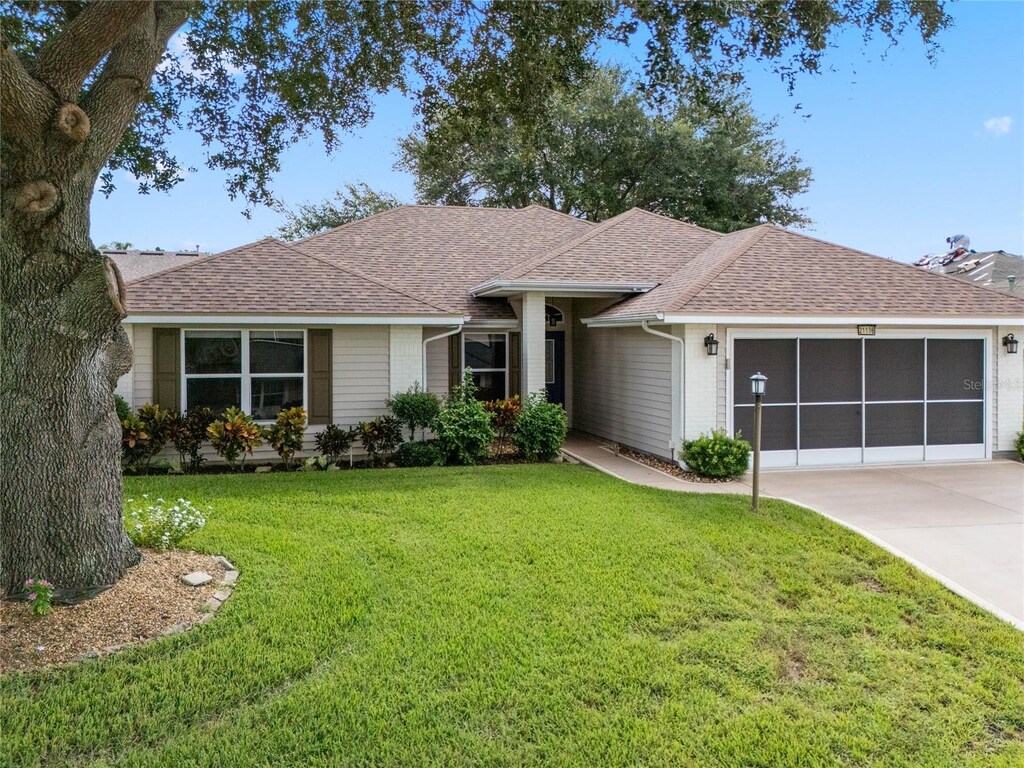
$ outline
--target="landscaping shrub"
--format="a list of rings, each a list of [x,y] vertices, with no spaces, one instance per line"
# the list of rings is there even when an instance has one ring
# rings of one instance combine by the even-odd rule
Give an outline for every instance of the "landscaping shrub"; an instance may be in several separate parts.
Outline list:
[[[306,411],[301,407],[293,407],[279,412],[275,423],[266,430],[265,435],[268,441],[281,458],[286,468],[291,470],[294,453],[302,449],[307,420]]]
[[[1024,431],[1017,434],[1014,444],[1019,456],[1022,461],[1024,461]]]
[[[566,436],[568,425],[567,416],[564,409],[560,404],[547,402],[545,394],[541,391],[528,396],[517,421],[513,435],[513,442],[525,459],[547,461],[557,456]]]
[[[141,463],[149,457],[149,436],[144,424],[136,414],[131,413],[122,422],[122,460],[125,471],[132,472],[138,471]]]
[[[147,471],[153,457],[160,453],[172,438],[177,420],[177,413],[156,404],[145,404],[138,409],[138,419],[142,426],[142,432],[149,438],[142,443],[144,447],[142,451]]]
[[[490,416],[484,408],[483,403],[475,399],[476,390],[471,373],[467,368],[462,384],[454,387],[447,397],[445,403],[434,424],[433,429],[437,436],[437,442],[447,464],[469,465],[485,454],[494,438],[494,429]]]
[[[407,392],[394,394],[387,402],[388,407],[399,421],[409,428],[410,440],[415,439],[415,432],[418,427],[422,430],[425,438],[425,429],[433,423],[440,411],[441,406],[439,398],[434,393],[423,391],[417,381]]]
[[[385,415],[368,422],[359,423],[356,430],[364,449],[370,457],[370,465],[375,466],[381,466],[385,464],[387,459],[398,448],[403,438],[403,427],[401,422],[394,416]]]
[[[201,453],[202,445],[208,439],[207,429],[214,422],[215,416],[210,408],[206,407],[192,408],[185,414],[178,417],[174,429],[172,441],[178,453],[181,470],[196,473],[205,459]]]
[[[115,410],[119,422],[123,423],[127,419],[133,414],[133,410],[130,404],[121,396],[115,393],[113,396],[114,398]]]
[[[423,467],[444,465],[444,457],[436,440],[430,441],[407,442],[401,445],[395,455],[395,463],[401,467]]]
[[[244,466],[245,455],[252,455],[253,450],[262,444],[262,431],[252,418],[236,407],[230,407],[217,419],[212,422],[206,430],[214,448],[221,457],[225,459],[233,470],[237,470]],[[237,462],[241,455],[241,463]]]
[[[710,435],[702,434],[696,440],[685,442],[679,456],[693,472],[704,477],[719,478],[737,477],[747,471],[749,464],[750,443],[738,437],[732,438],[723,430],[713,430]]]
[[[345,429],[335,424],[329,424],[314,437],[317,449],[331,464],[340,465],[342,458],[349,452],[355,437],[353,430]]]
[[[515,427],[522,410],[522,406],[519,396],[516,395],[510,398],[488,401],[484,403],[485,410],[490,414],[496,437],[496,441],[503,449],[507,444],[514,432]]]
[[[125,514],[125,525],[129,537],[136,546],[165,550],[178,545],[189,535],[205,526],[205,517],[191,502],[180,498],[173,504],[169,504],[161,497],[150,503],[147,495],[142,495],[142,504],[136,505],[133,499],[126,499],[129,508]]]

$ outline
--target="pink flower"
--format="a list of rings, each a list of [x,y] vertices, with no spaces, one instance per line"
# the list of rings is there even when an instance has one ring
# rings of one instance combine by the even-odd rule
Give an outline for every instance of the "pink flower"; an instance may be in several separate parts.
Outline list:
[[[52,583],[47,580],[44,579],[39,583],[43,586],[48,587],[53,587]]]
[[[33,583],[33,579],[29,578],[31,579],[27,579],[24,583],[24,586],[27,587],[31,586]]]
[[[30,593],[27,598],[29,602],[34,602],[37,598],[37,594],[35,593]]]

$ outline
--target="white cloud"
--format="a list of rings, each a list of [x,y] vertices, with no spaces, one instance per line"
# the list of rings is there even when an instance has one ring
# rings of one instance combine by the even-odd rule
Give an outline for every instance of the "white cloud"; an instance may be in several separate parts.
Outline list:
[[[990,135],[997,136],[1004,135],[1010,132],[1013,122],[1011,116],[1000,116],[991,118],[984,121],[983,125],[986,132]]]

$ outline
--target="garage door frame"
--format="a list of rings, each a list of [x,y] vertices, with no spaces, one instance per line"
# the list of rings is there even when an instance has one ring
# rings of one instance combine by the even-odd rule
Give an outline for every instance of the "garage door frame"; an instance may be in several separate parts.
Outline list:
[[[992,415],[991,388],[988,384],[993,381],[992,333],[988,330],[934,327],[930,328],[878,329],[874,336],[862,337],[852,328],[749,327],[726,329],[727,364],[726,369],[726,427],[730,435],[735,429],[734,376],[735,344],[737,339],[938,339],[977,340],[982,342],[982,432],[983,442],[980,449],[957,446],[927,446],[920,450],[864,448],[863,441],[860,449],[830,449],[822,451],[794,450],[762,452],[762,466],[777,467],[897,463],[920,463],[931,461],[990,459],[992,455]]]

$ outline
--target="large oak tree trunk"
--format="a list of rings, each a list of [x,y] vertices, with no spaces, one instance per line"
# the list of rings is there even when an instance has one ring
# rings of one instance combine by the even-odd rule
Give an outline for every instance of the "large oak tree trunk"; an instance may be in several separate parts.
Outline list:
[[[122,306],[116,269],[107,265],[88,239],[89,174],[69,175],[54,208],[38,213],[19,196],[22,190],[5,187],[0,205],[0,278],[2,282],[0,404],[2,482],[0,493],[0,589],[17,593],[26,578],[46,578],[70,594],[115,583],[141,557],[123,531],[120,465],[120,430],[112,403],[115,381],[131,367],[131,349],[120,323]]]

